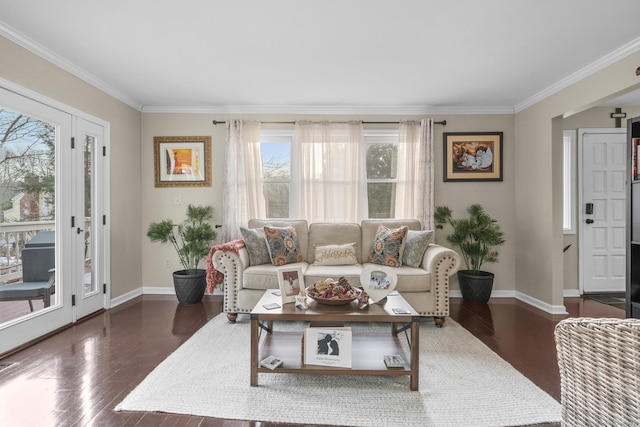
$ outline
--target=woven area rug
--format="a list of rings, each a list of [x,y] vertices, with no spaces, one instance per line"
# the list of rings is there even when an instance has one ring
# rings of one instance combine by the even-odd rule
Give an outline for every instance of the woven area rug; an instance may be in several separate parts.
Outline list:
[[[222,314],[213,319],[158,366],[116,407],[116,411],[156,411],[221,418],[289,423],[364,426],[508,426],[561,421],[560,404],[521,374],[453,320],[447,319],[443,328],[436,328],[431,319],[424,319],[420,326],[420,391],[409,391],[409,377],[300,375],[288,374],[259,374],[259,387],[249,386],[249,321],[247,316],[240,316],[237,324],[229,324]],[[363,328],[388,333],[389,325],[351,324],[353,328]],[[303,328],[303,324],[276,323],[275,329]]]

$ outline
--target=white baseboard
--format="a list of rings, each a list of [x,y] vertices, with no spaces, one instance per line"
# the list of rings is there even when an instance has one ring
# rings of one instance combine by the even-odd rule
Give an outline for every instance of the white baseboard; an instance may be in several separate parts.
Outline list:
[[[148,294],[153,295],[175,295],[175,291],[173,287],[143,287],[142,289],[142,293],[146,295]]]
[[[551,314],[568,314],[564,305],[557,306],[549,304],[523,293],[513,290],[496,290],[492,291],[491,298],[515,298],[541,310]],[[449,293],[450,297],[461,298],[462,296],[460,290],[450,290]]]
[[[550,314],[568,314],[564,305],[557,306],[549,304],[520,292],[512,290],[497,290],[492,292],[491,298],[515,298]],[[175,290],[171,287],[141,287],[115,298],[111,300],[111,308],[115,307],[134,298],[144,294],[153,295],[175,295]],[[564,297],[575,296],[581,296],[577,290],[564,290]],[[455,298],[462,298],[460,290],[449,290],[449,296]],[[221,289],[216,289],[213,295],[222,295]]]
[[[516,298],[524,302],[548,313],[556,315],[564,315],[568,314],[565,305],[552,305],[530,296],[526,294],[520,292],[516,292]]]
[[[134,290],[112,299],[111,300],[110,308],[113,308],[143,294],[142,289],[143,288],[138,288]]]
[[[565,289],[563,292],[563,296],[566,297],[581,297],[581,295],[580,290],[576,289]]]
[[[122,295],[111,300],[110,308],[115,307],[141,295],[175,295],[175,291],[173,287],[141,287],[129,292]],[[213,295],[223,295],[223,291],[219,289],[215,289]]]
[[[516,298],[516,291],[508,290],[494,290],[491,294],[491,298]],[[458,298],[462,298],[462,295],[460,290],[450,290],[449,292],[449,296],[451,297]]]

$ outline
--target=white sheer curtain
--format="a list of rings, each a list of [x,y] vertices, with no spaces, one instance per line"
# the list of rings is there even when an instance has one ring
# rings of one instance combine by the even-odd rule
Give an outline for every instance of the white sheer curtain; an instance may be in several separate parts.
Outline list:
[[[360,185],[363,179],[361,171],[361,158],[360,151],[364,144],[362,122],[335,123],[327,122],[312,122],[302,121],[295,124],[295,137],[298,153],[297,173],[300,178],[300,185],[292,185],[292,217],[307,219],[308,223],[319,222],[358,222],[363,218]]]
[[[266,218],[266,207],[262,187],[262,164],[260,150],[260,123],[255,121],[228,120],[227,125],[223,186],[223,227],[221,235],[221,242],[227,242],[240,237],[240,227],[247,225],[249,218]]]
[[[423,119],[419,121],[401,121],[399,128],[396,198],[395,203],[395,218],[401,219],[406,218],[417,219],[421,221],[424,229],[435,230],[433,217],[434,205],[433,138],[433,119]]]

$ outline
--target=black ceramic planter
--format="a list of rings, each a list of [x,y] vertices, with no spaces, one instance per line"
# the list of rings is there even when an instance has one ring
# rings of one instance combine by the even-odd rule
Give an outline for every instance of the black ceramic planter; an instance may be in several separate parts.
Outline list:
[[[198,269],[196,274],[192,275],[188,275],[185,270],[180,270],[173,273],[174,287],[179,302],[183,304],[194,304],[200,302],[204,295],[206,287],[206,270],[202,269]]]
[[[459,270],[457,274],[460,288],[464,300],[476,303],[487,303],[491,295],[494,277],[493,273],[483,271],[479,271],[479,275],[473,274],[471,270]]]

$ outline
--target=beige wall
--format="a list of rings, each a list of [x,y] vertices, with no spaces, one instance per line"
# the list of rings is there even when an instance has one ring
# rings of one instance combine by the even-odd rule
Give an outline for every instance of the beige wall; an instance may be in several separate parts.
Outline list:
[[[142,157],[141,164],[142,207],[141,211],[142,227],[140,238],[142,247],[142,285],[146,287],[164,287],[173,288],[171,272],[182,269],[172,245],[151,244],[145,234],[149,223],[167,218],[177,223],[184,221],[187,204],[213,205],[215,212],[214,222],[220,225],[222,214],[222,186],[225,134],[225,125],[212,125],[213,117],[201,114],[143,114],[141,148]],[[212,140],[212,188],[154,188],[154,136],[210,136]],[[175,203],[179,197],[179,206]],[[169,259],[169,266],[165,263]]]
[[[178,262],[171,248],[150,243],[144,234],[149,223],[165,217],[181,222],[187,203],[211,203],[216,211],[216,221],[221,222],[222,200],[222,173],[223,169],[225,129],[224,125],[212,126],[212,120],[226,120],[227,116],[200,114],[144,114],[142,130],[142,235],[143,285],[149,287],[172,287],[170,272],[175,270]],[[480,202],[500,223],[506,234],[507,243],[500,249],[500,262],[493,264],[487,264],[486,269],[496,273],[495,290],[513,290],[515,279],[515,254],[516,250],[514,204],[514,132],[513,115],[457,115],[453,116],[433,116],[434,120],[447,120],[447,126],[435,125],[435,170],[436,204],[452,207],[455,216],[463,216],[471,203]],[[208,135],[212,137],[212,147],[213,187],[207,189],[169,188],[155,189],[153,178],[153,136]],[[504,132],[504,181],[477,183],[443,182],[442,143],[442,132],[462,132],[467,131],[493,131]],[[252,115],[241,117],[269,121],[290,121],[298,119],[320,119],[343,120],[356,118],[368,121],[396,121],[402,118],[410,119],[415,117],[381,116],[265,116]],[[444,235],[439,230],[438,237],[440,243],[447,244]],[[176,207],[174,199],[180,197],[181,204]],[[169,268],[164,264],[168,258],[170,263]],[[451,287],[458,288],[455,280]]]
[[[552,119],[567,117],[590,108],[640,86],[640,79],[634,73],[640,62],[640,53],[636,53],[619,61],[516,114],[515,126],[516,136],[516,158],[523,159],[530,158],[541,159],[537,162],[520,162],[516,172],[516,231],[519,244],[516,265],[517,291],[551,305],[554,310],[561,310],[563,305],[564,275],[563,239],[561,215],[563,202],[558,196],[557,188],[562,188],[562,171],[553,159],[560,149],[561,141],[559,129],[565,126]]]
[[[140,148],[141,115],[139,112],[3,37],[0,38],[0,77],[110,123],[111,137],[110,153],[111,169],[110,181],[111,191],[111,297],[115,298],[140,287],[141,281],[140,253],[141,213]]]
[[[640,63],[640,53],[636,53],[514,115],[465,115],[433,116],[437,120],[447,119],[447,127],[436,127],[436,204],[450,206],[456,215],[462,215],[469,204],[479,201],[501,223],[508,241],[500,250],[500,262],[485,267],[496,274],[495,290],[513,290],[556,308],[561,308],[565,280],[575,282],[575,276],[565,274],[561,217],[561,168],[559,160],[561,130],[581,117],[577,114],[640,85],[640,80],[633,74]],[[111,126],[111,264],[112,298],[143,287],[171,287],[170,273],[178,264],[171,248],[150,244],[145,237],[147,223],[167,216],[180,221],[188,203],[212,204],[216,210],[216,220],[221,219],[224,126],[213,127],[212,119],[224,120],[228,117],[203,114],[142,114],[126,105],[0,36],[0,77],[6,79],[109,122]],[[504,182],[483,183],[442,183],[442,133],[457,131],[504,131]],[[213,144],[213,184],[212,188],[156,189],[153,184],[153,136],[211,135]],[[244,117],[265,120],[289,120],[312,117],[271,115]],[[402,117],[357,117],[366,120],[397,120]],[[353,117],[331,116],[324,119],[347,119]],[[445,243],[442,233],[438,232],[439,243]],[[569,270],[575,270],[574,261],[569,261]],[[175,204],[176,195],[180,197],[180,205]],[[168,258],[170,267],[164,266]],[[595,111],[582,114],[599,114]]]

